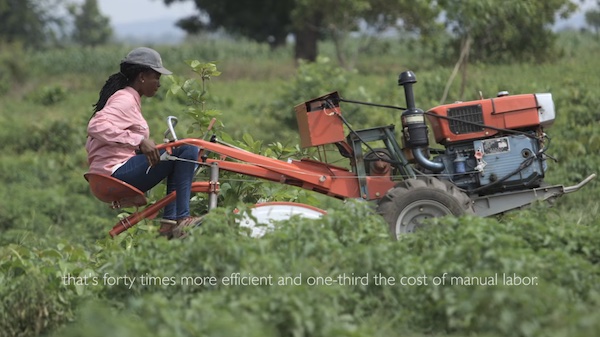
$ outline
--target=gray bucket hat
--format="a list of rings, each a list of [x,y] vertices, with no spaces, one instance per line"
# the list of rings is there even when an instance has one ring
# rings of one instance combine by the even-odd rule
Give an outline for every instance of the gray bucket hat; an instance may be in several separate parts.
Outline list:
[[[147,66],[152,69],[162,74],[169,75],[173,73],[165,68],[163,66],[161,57],[159,53],[153,49],[146,47],[140,47],[133,50],[123,59],[121,63],[128,63],[142,65]]]

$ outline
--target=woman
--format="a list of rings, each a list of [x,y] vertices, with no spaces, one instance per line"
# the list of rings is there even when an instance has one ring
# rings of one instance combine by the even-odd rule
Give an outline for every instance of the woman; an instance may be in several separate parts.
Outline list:
[[[169,238],[180,235],[182,228],[195,222],[198,219],[190,217],[189,203],[192,183],[196,164],[183,161],[160,161],[160,153],[150,135],[148,125],[141,112],[141,96],[151,97],[155,95],[160,86],[160,78],[162,74],[173,74],[163,66],[160,54],[151,48],[141,47],[133,50],[122,60],[119,72],[110,76],[99,93],[99,100],[94,106],[94,113],[89,121],[86,148],[88,154],[89,172],[110,175],[146,192],[167,177],[167,194],[176,191],[176,201],[164,207],[159,234]],[[173,156],[194,161],[198,159],[198,147],[185,145],[173,149]],[[138,149],[141,154],[135,154]]]

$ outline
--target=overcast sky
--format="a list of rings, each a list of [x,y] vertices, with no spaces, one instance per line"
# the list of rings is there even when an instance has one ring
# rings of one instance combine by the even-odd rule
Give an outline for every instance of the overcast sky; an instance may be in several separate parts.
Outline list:
[[[117,24],[141,22],[159,19],[176,19],[188,16],[196,12],[194,1],[176,2],[168,6],[164,5],[164,0],[97,0],[101,13],[109,17],[113,25]],[[82,0],[77,1],[82,2]]]

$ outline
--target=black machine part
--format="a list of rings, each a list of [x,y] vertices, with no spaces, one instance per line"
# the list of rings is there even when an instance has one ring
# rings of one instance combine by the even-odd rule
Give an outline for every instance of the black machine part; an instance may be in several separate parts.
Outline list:
[[[412,71],[405,71],[400,74],[398,82],[400,86],[404,87],[405,96],[407,105],[407,109],[402,114],[401,120],[402,120],[404,142],[406,147],[412,149],[420,147],[429,147],[428,130],[423,111],[420,109],[416,108],[414,99],[413,84],[416,83],[416,77]]]
[[[413,84],[417,82],[415,74],[411,71],[406,71],[399,74],[398,84],[404,87],[405,97],[407,105],[406,109],[402,114],[401,120],[403,129],[403,134],[404,146],[411,150],[416,161],[423,167],[436,173],[444,171],[444,164],[440,162],[435,162],[431,161],[424,155],[423,151],[427,151],[429,146],[428,133],[428,127],[426,123],[423,110],[416,108],[414,99]]]

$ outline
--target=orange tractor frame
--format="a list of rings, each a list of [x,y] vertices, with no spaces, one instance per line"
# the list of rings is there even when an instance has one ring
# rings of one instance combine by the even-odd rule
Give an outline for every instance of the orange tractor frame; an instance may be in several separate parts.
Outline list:
[[[575,186],[545,185],[543,180],[547,165],[549,138],[545,131],[554,121],[555,113],[551,94],[531,94],[511,96],[503,92],[494,98],[443,105],[425,112],[415,107],[412,85],[417,82],[413,72],[408,71],[400,74],[398,82],[404,89],[407,108],[346,100],[333,92],[297,105],[295,110],[302,147],[317,147],[332,144],[350,162],[349,169],[310,159],[282,161],[246,151],[213,138],[209,141],[195,138],[177,139],[174,129],[177,119],[169,116],[167,134],[171,133],[171,139],[157,146],[168,154],[172,148],[185,144],[197,146],[200,150],[198,164],[210,167],[210,180],[192,182],[191,193],[208,193],[210,210],[216,207],[219,190],[219,171],[224,170],[293,186],[341,199],[359,199],[377,202],[377,210],[389,224],[392,235],[396,236],[416,230],[426,219],[437,216],[471,214],[489,216],[520,208],[539,200],[551,201],[565,194],[577,191],[594,178],[594,173]],[[113,237],[125,231],[141,221],[155,216],[163,208],[175,199],[175,191],[149,206],[144,194],[136,188],[110,176],[89,173],[85,175],[94,196],[114,208],[133,207],[144,207],[118,222],[109,233]],[[340,110],[339,102],[357,103],[401,110],[401,147],[396,138],[394,125],[358,130],[352,129]],[[432,128],[435,140],[445,149],[430,149],[427,119]],[[167,160],[180,160],[168,155]],[[346,137],[344,126],[350,131]]]

